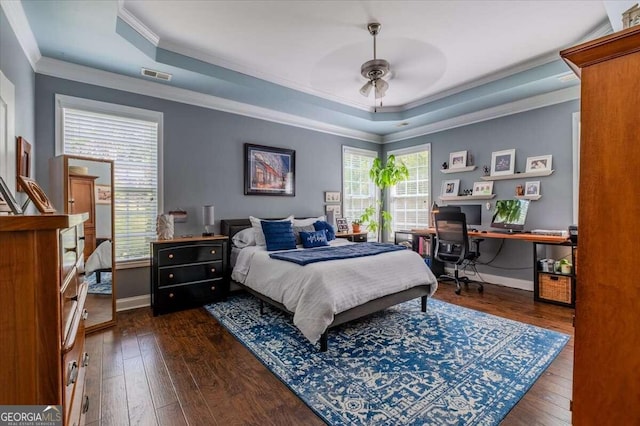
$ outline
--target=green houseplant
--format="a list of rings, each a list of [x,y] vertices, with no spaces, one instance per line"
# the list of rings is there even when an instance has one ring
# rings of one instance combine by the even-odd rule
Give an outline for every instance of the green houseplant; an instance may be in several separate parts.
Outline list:
[[[382,229],[390,229],[392,217],[391,213],[383,209],[385,197],[385,189],[389,188],[409,178],[409,171],[405,164],[401,161],[396,162],[395,155],[390,155],[383,166],[380,158],[375,159],[369,173],[370,178],[376,186],[381,192],[381,198],[377,203],[366,208],[360,218],[360,222],[366,225],[368,230],[378,233],[378,240],[382,241]],[[382,222],[381,227],[379,220],[381,216]],[[380,214],[378,214],[378,208],[380,208]]]

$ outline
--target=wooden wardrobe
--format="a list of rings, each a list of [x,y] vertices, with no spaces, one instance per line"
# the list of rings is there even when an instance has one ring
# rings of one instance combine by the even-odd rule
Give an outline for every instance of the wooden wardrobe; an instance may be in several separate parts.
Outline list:
[[[640,215],[640,196],[636,187],[640,179],[640,25],[563,51],[561,55],[581,78],[581,129],[578,261],[580,267],[580,282],[576,292],[574,375],[572,410],[573,423],[577,425],[640,425],[640,279],[638,274]]]
[[[97,176],[86,175],[69,173],[68,183],[69,187],[68,214],[77,214],[87,212],[89,217],[84,226],[85,242],[84,256],[86,260],[96,248],[95,195],[95,182]]]

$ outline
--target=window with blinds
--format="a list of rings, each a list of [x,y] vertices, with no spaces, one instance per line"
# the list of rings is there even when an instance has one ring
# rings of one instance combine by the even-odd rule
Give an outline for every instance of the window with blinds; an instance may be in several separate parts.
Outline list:
[[[407,167],[409,171],[409,179],[399,183],[390,189],[389,207],[392,215],[392,232],[417,228],[428,228],[429,222],[431,193],[430,195],[430,143],[406,149],[388,152],[395,155],[397,160],[402,161]],[[392,242],[393,234],[389,236]]]
[[[158,163],[159,141],[159,121],[138,119],[121,115],[115,115],[62,107],[62,149],[65,154],[79,155],[114,160],[114,215],[116,261],[131,261],[149,258],[150,254],[149,242],[156,237],[155,225],[158,212]]]
[[[359,218],[367,207],[376,204],[379,197],[377,188],[371,180],[369,176],[369,172],[372,166],[374,159],[378,157],[378,152],[355,148],[345,146],[343,149],[343,216],[351,220]],[[376,233],[369,233],[368,238],[371,241],[377,239]]]

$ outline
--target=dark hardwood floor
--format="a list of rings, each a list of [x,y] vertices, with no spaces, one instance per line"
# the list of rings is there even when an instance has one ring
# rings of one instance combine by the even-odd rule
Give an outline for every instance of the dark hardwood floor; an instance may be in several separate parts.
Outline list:
[[[118,314],[117,326],[88,336],[86,346],[91,358],[86,383],[90,404],[86,417],[87,425],[263,425],[317,425],[325,424],[317,416],[212,317],[202,308],[153,317],[150,307]],[[474,285],[459,296],[454,294],[452,284],[441,284],[435,298],[511,319],[570,334],[572,338],[562,352],[503,421],[502,425],[563,425],[572,423],[568,404],[571,397],[573,358],[573,309],[533,302],[533,293],[487,284],[484,294],[478,294]]]

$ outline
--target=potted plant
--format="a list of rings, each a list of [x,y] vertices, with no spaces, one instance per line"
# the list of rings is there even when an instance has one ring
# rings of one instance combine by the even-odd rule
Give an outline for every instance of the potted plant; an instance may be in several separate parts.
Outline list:
[[[355,233],[359,233],[361,232],[360,227],[361,225],[361,221],[358,219],[356,219],[352,221],[352,232]]]
[[[572,272],[572,264],[566,259],[561,259],[560,262],[560,272],[563,274],[571,274]]]

